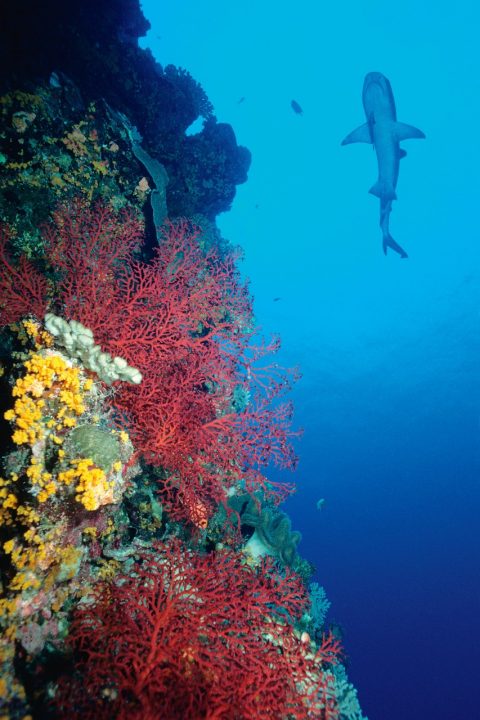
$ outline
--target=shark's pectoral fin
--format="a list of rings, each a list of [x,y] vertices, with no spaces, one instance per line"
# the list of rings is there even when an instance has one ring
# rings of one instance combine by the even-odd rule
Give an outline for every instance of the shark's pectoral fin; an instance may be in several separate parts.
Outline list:
[[[344,145],[358,142],[363,143],[372,144],[373,140],[370,129],[369,123],[365,123],[353,131],[342,140],[341,145]]]
[[[400,148],[399,151],[399,158],[401,159],[405,157],[406,157],[407,153],[404,149]]]
[[[395,128],[394,128],[396,140],[399,142],[406,139],[417,138],[421,139],[425,138],[425,134],[419,129],[407,124],[399,122],[395,122]]]

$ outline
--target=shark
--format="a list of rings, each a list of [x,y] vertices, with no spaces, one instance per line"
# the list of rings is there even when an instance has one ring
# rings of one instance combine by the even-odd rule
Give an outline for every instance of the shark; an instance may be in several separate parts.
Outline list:
[[[400,142],[412,138],[425,138],[425,134],[416,127],[397,121],[396,107],[390,81],[380,72],[370,72],[365,76],[362,95],[363,104],[367,121],[344,138],[341,144],[362,143],[372,144],[377,156],[378,170],[378,179],[368,191],[380,199],[380,225],[383,237],[383,250],[386,255],[388,247],[398,253],[401,258],[408,258],[407,252],[390,235],[389,223],[393,200],[397,199],[396,190],[399,172],[400,160],[406,156],[406,151],[400,147]]]

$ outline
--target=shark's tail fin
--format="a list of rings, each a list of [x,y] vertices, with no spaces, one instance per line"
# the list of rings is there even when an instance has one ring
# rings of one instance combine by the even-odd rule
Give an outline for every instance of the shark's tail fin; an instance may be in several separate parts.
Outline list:
[[[369,193],[370,193],[378,197],[384,203],[397,199],[397,196],[394,188],[391,184],[387,183],[383,180],[379,180],[369,189]]]
[[[389,232],[383,235],[383,249],[385,256],[387,253],[387,248],[390,248],[399,254],[402,259],[408,258],[408,254],[406,252],[392,237]]]

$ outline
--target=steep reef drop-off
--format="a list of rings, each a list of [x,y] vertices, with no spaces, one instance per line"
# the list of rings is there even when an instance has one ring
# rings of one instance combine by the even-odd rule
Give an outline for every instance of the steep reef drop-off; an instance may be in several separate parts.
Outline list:
[[[214,218],[231,207],[236,185],[246,180],[251,154],[237,144],[232,127],[217,121],[204,91],[185,69],[160,65],[136,43],[149,27],[136,0],[90,0],[73,5],[62,2],[4,4],[0,12],[0,202],[1,447],[3,456],[0,481],[0,712],[3,718],[126,718],[175,720],[283,718],[362,719],[361,711],[342,664],[338,628],[324,621],[329,604],[322,589],[311,583],[312,567],[296,551],[300,538],[277,505],[294,486],[269,482],[267,468],[271,463],[294,469],[292,407],[281,398],[297,375],[267,359],[279,344],[255,342],[251,299],[237,269],[238,252],[218,233]],[[184,131],[201,116],[204,129],[192,136]]]

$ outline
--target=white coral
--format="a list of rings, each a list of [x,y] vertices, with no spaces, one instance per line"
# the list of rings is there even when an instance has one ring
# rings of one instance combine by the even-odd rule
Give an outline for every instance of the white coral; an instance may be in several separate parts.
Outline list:
[[[138,369],[130,366],[124,358],[118,357],[113,358],[107,353],[102,351],[101,347],[95,343],[92,331],[75,320],[68,321],[51,313],[47,313],[45,317],[45,326],[48,332],[55,337],[58,344],[65,348],[69,357],[79,359],[85,368],[96,373],[102,381],[109,385],[118,380],[138,385],[142,380],[142,375]]]

